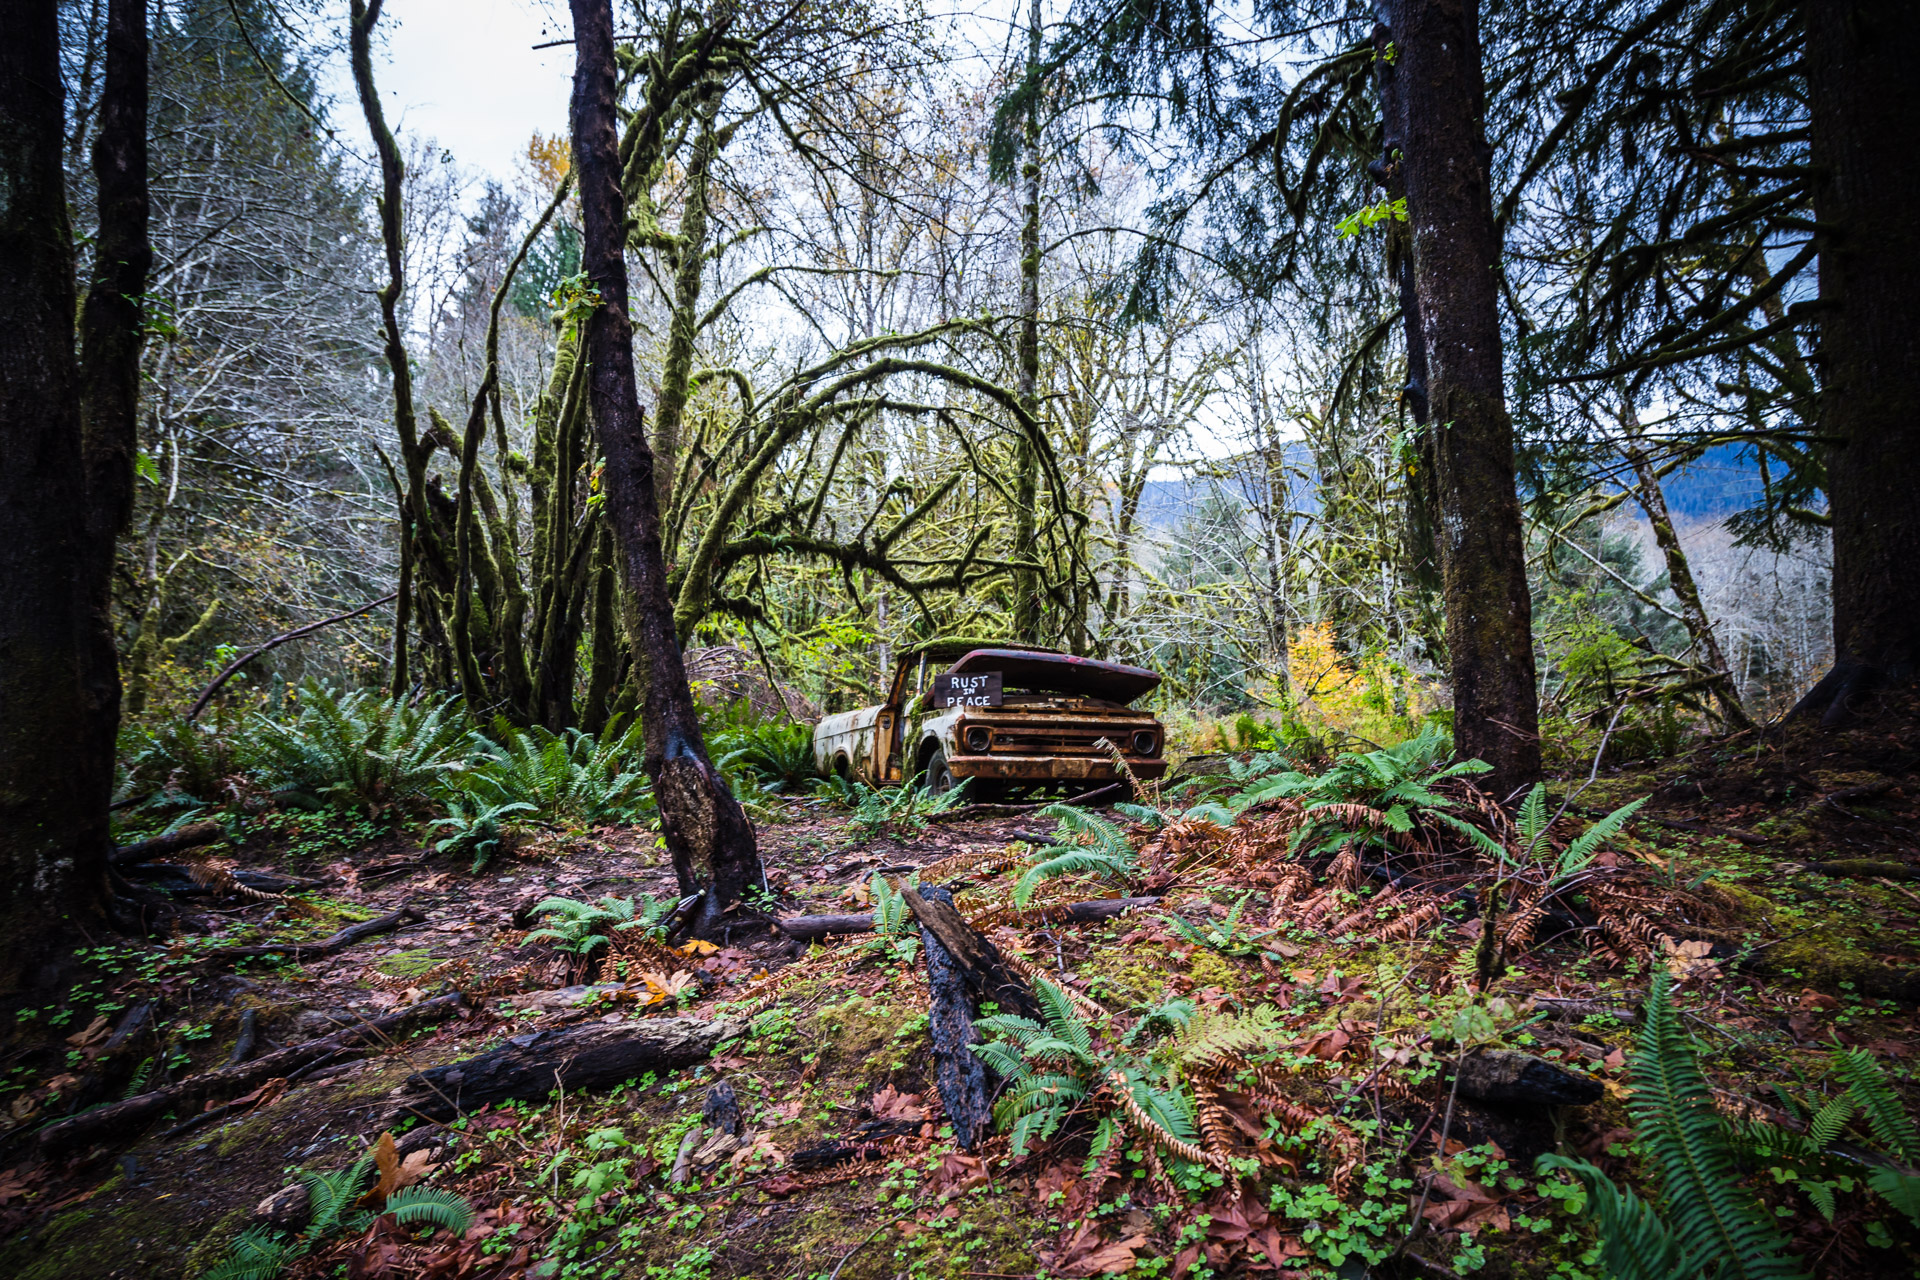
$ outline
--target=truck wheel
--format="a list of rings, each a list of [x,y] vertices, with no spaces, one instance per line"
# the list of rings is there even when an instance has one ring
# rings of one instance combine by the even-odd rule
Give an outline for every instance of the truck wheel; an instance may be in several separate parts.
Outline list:
[[[929,795],[944,795],[954,787],[954,779],[948,766],[947,759],[942,749],[936,749],[927,760],[924,772],[925,779],[924,784]]]

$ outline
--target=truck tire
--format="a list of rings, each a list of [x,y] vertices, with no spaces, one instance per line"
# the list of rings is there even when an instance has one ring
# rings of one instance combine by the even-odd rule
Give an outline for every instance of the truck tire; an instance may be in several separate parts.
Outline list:
[[[955,784],[943,749],[936,748],[927,759],[924,771],[924,786],[929,795],[943,795],[952,789]]]

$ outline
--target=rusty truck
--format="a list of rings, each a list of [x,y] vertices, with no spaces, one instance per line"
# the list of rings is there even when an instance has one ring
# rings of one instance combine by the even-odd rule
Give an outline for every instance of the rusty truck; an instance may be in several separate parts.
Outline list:
[[[920,781],[930,792],[943,793],[968,780],[972,799],[1050,787],[1083,790],[1106,786],[1123,777],[1112,755],[1116,749],[1137,777],[1152,780],[1165,774],[1165,729],[1152,713],[1131,707],[1161,683],[1152,670],[1036,647],[970,638],[942,638],[906,648],[898,655],[884,702],[822,718],[813,735],[818,769],[877,787]]]

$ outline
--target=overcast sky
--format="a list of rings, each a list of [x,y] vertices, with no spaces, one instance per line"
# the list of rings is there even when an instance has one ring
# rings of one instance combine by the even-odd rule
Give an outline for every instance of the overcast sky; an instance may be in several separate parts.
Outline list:
[[[572,46],[535,50],[532,46],[570,36],[566,7],[551,0],[389,0],[376,31],[385,43],[375,70],[396,134],[435,138],[462,166],[504,179],[511,177],[531,132],[565,133],[567,108],[573,59]],[[342,103],[350,103],[350,87],[340,66]]]

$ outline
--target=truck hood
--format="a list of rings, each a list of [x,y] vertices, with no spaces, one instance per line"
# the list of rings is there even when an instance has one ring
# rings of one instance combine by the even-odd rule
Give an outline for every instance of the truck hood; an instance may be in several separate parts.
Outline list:
[[[1162,680],[1158,674],[1138,667],[1058,653],[1009,648],[981,648],[970,651],[948,668],[951,675],[999,671],[1006,689],[1059,693],[1100,698],[1125,705],[1151,692]]]

